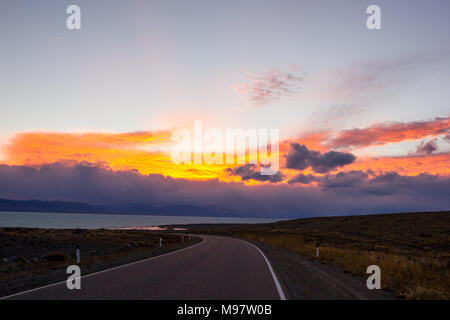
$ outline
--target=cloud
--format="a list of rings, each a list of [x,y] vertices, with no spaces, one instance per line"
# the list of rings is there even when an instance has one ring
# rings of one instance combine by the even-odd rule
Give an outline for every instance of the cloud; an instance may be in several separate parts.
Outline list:
[[[40,166],[57,162],[73,165],[80,163],[89,163],[110,168],[114,171],[129,171],[136,170],[142,174],[160,174],[166,176],[196,180],[218,179],[222,181],[244,181],[250,184],[257,182],[278,182],[281,174],[292,179],[292,174],[286,168],[286,163],[291,161],[288,166],[298,168],[309,166],[316,172],[326,172],[330,169],[344,167],[334,164],[345,164],[345,170],[360,170],[365,171],[369,169],[380,172],[392,171],[409,175],[418,174],[426,172],[432,174],[450,174],[450,169],[448,165],[449,154],[441,151],[428,154],[411,153],[404,156],[386,157],[361,157],[346,165],[353,158],[349,153],[330,151],[326,145],[333,135],[330,131],[315,132],[304,135],[299,138],[281,141],[279,146],[281,171],[280,175],[269,178],[260,177],[256,175],[246,180],[251,174],[243,175],[244,179],[238,175],[233,175],[224,169],[235,168],[236,164],[210,165],[205,164],[179,165],[172,162],[170,152],[171,148],[170,133],[166,131],[154,132],[141,131],[124,133],[69,133],[47,132],[32,132],[18,133],[10,139],[8,144],[2,146],[3,164],[21,166]],[[304,145],[307,149],[306,156],[292,150],[292,143],[299,145]]]
[[[448,133],[444,138],[444,140],[450,143],[450,133]]]
[[[407,140],[414,140],[430,136],[436,136],[448,133],[450,130],[450,118],[436,118],[430,121],[418,121],[406,123],[396,123],[378,124],[365,128],[359,129],[359,128],[344,130],[338,133],[337,136],[328,141],[328,146],[332,148],[357,148],[366,147],[372,145],[382,145],[388,143],[397,142]]]
[[[300,145],[299,143],[292,143],[290,152],[286,155],[286,167],[292,169],[303,170],[310,167],[316,172],[324,173],[351,163],[356,159],[355,156],[350,153],[331,151],[324,153],[318,151],[310,150],[304,145]]]
[[[365,171],[369,169],[376,172],[387,172],[391,171],[406,175],[416,175],[422,173],[450,175],[450,169],[449,164],[450,153],[445,153],[427,154],[425,155],[409,154],[405,156],[377,157],[361,157],[353,163],[345,167],[346,170],[361,170]]]
[[[350,171],[348,172],[341,172],[334,175],[326,175],[321,181],[320,185],[325,188],[353,188],[361,186],[363,182],[368,181],[368,174],[362,171]]]
[[[90,163],[107,166],[114,170],[137,170],[142,174],[160,174],[186,178],[197,179],[226,178],[223,169],[228,166],[216,165],[212,166],[200,165],[196,166],[190,165],[177,165],[172,161],[170,152],[173,145],[170,131],[158,131],[154,132],[140,131],[138,132],[112,133],[97,132],[77,133],[45,132],[28,132],[16,134],[3,149],[4,159],[2,163],[12,165],[38,165],[49,164],[57,162]]]
[[[436,175],[422,174],[415,176],[403,176],[393,172],[388,172],[377,175],[369,172],[355,171],[348,172],[343,172],[333,175],[327,175],[320,180],[321,187],[331,189],[344,189],[356,190],[360,193],[371,194],[371,195],[380,196],[392,195],[412,188],[421,193],[421,196],[435,192],[446,194],[438,188],[446,185],[450,186],[450,179],[447,177],[441,177]]]
[[[275,68],[271,68],[264,72],[249,74],[243,82],[238,82],[230,86],[230,89],[240,95],[244,95],[250,103],[257,106],[261,106],[279,100],[283,97],[292,95],[299,92],[301,82],[305,79],[305,72],[300,68],[296,66],[291,66],[289,71],[285,72]]]
[[[417,196],[422,198],[431,196],[433,194],[439,194],[442,196],[448,195],[448,189],[450,186],[450,178],[446,176],[432,175],[424,173],[416,176],[402,176],[395,172],[387,172],[376,175],[374,172],[368,171],[366,172],[353,170],[355,171],[340,172],[336,174],[327,174],[323,176],[305,175],[300,174],[289,181],[292,185],[296,183],[306,184],[312,181],[316,181],[323,190],[336,190],[340,193],[355,194],[366,194],[380,197],[400,194],[414,190]]]
[[[425,143],[423,140],[417,147],[416,152],[418,154],[430,154],[438,150],[438,147],[436,143],[437,139],[435,138]]]
[[[309,81],[310,85],[308,90],[304,94],[323,103],[347,107],[350,106],[358,106],[359,111],[364,109],[368,111],[371,105],[378,104],[392,94],[398,91],[402,87],[406,86],[420,78],[433,74],[435,68],[441,67],[440,64],[447,62],[450,56],[449,51],[425,54],[404,56],[387,59],[376,60],[363,63],[353,64],[325,72],[321,74],[312,75]],[[318,113],[317,115],[322,119],[324,114]],[[354,112],[351,117],[354,118]]]
[[[319,177],[315,176],[311,174],[305,175],[302,173],[300,173],[292,178],[287,182],[290,184],[294,184],[298,183],[303,184],[308,184],[315,181],[319,181],[322,179]]]
[[[226,171],[228,174],[233,175],[240,176],[242,181],[252,180],[275,183],[283,181],[283,175],[280,171],[273,175],[261,175],[260,168],[253,164],[247,164],[234,168],[227,168]]]
[[[317,176],[310,174],[308,175],[300,174],[289,180],[289,184],[294,184],[298,183],[303,184],[308,184],[311,182],[318,182],[318,185],[324,189],[355,188],[363,186],[364,183],[370,181],[369,177],[369,173],[357,170],[342,172],[335,174],[327,174],[323,176]]]
[[[195,181],[166,177],[157,174],[143,175],[135,171],[115,171],[87,163],[68,166],[58,163],[38,167],[0,165],[0,198],[20,200],[34,199],[42,200],[77,201],[98,205],[117,206],[131,204],[135,207],[156,206],[211,206],[223,208],[237,216],[262,217],[296,217],[338,215],[362,213],[385,213],[428,210],[448,210],[450,206],[450,198],[447,193],[450,188],[450,178],[441,176],[425,175],[410,177],[391,173],[375,176],[363,173],[341,173],[324,178],[321,186],[298,186],[294,184],[273,184],[247,185],[241,182],[221,182],[217,180]]]
[[[383,196],[397,194],[401,194],[412,189],[413,189],[417,192],[417,196],[423,198],[429,197],[434,194],[448,195],[448,191],[450,186],[450,178],[436,175],[432,175],[424,173],[416,176],[403,176],[393,172],[388,172],[375,177],[365,182],[360,190],[365,193],[379,196]]]

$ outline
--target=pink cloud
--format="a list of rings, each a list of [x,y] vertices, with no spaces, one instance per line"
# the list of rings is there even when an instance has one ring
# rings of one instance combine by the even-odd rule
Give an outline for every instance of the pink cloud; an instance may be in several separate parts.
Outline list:
[[[286,72],[280,70],[276,68],[272,68],[260,73],[249,73],[247,77],[241,82],[236,82],[228,88],[240,95],[245,96],[248,101],[253,105],[260,106],[279,100],[283,97],[292,95],[298,93],[300,88],[300,84],[304,79],[306,73],[301,68],[294,65],[291,65]]]

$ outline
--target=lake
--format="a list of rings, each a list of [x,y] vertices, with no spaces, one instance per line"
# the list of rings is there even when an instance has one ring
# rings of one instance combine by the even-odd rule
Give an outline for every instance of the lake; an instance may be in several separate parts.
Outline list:
[[[43,228],[68,229],[79,228],[84,229],[117,228],[148,227],[162,225],[185,224],[211,224],[228,223],[237,224],[247,223],[251,224],[258,223],[266,223],[284,220],[277,218],[270,219],[266,218],[246,218],[224,217],[204,217],[182,216],[133,215],[107,214],[87,214],[65,213],[22,212],[0,212],[0,227],[24,227]]]

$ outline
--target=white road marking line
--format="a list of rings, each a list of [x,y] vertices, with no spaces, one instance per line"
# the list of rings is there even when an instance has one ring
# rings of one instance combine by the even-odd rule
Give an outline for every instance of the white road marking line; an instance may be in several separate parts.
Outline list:
[[[247,242],[258,250],[265,260],[269,269],[276,286],[278,293],[280,297],[280,300],[286,300],[286,298],[280,284],[274,271],[269,261],[263,252],[255,245],[249,242]]]

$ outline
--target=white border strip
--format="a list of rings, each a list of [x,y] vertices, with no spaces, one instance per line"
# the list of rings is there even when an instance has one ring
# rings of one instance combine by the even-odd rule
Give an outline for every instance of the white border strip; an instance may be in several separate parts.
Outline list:
[[[206,242],[205,238],[198,235],[194,236],[202,239],[202,242],[183,248],[179,249],[166,253],[133,262],[126,264],[99,271],[82,276],[80,278],[85,278],[103,273],[117,269],[118,269],[139,263],[144,262],[164,256],[172,254],[203,244]],[[64,280],[59,282],[32,289],[22,292],[17,293],[2,297],[0,297],[0,300],[4,300],[20,295],[32,292],[46,288],[66,283],[66,280]]]
[[[269,261],[263,252],[255,245],[247,241],[245,242],[247,242],[258,250],[265,260],[269,269],[275,284],[279,295],[280,296],[280,300],[286,300],[286,298],[280,284],[274,271]]]

